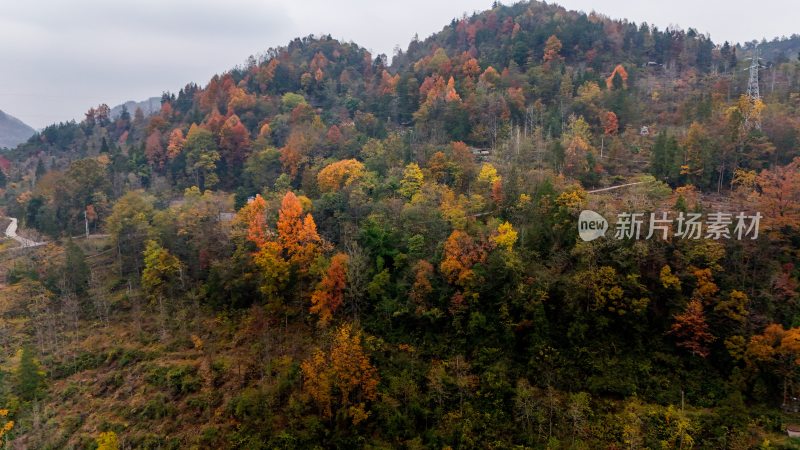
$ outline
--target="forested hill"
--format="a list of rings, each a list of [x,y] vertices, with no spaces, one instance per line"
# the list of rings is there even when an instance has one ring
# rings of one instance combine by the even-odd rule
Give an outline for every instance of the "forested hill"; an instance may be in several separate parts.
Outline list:
[[[765,59],[767,63],[771,63],[778,64],[794,60],[800,57],[800,35],[794,34],[788,38],[784,36],[779,38],[777,37],[769,41],[763,40],[761,42],[753,41],[745,44],[743,48],[746,52],[752,53],[752,51],[757,45],[760,57]]]
[[[778,57],[759,71],[761,98],[749,97],[742,47],[712,42],[697,30],[663,30],[531,1],[456,19],[428,39],[416,40],[391,60],[327,36],[299,38],[198,85],[163,94],[157,113],[94,107],[80,122],[54,123],[8,154],[11,165],[0,177],[0,199],[6,215],[19,218],[20,234],[47,245],[20,249],[10,240],[0,242],[0,437],[18,448],[692,448],[797,448],[785,435],[786,425],[800,423],[800,309],[800,60]],[[737,239],[733,223],[697,240],[675,236],[636,239],[614,238],[617,213],[668,214],[762,213],[758,237]],[[578,238],[577,217],[586,208],[611,219],[608,236],[587,243]]]
[[[394,66],[408,67],[441,47],[451,56],[467,52],[481,62],[499,68],[508,67],[512,62],[522,68],[539,65],[545,56],[547,40],[555,34],[563,46],[559,53],[566,63],[602,72],[619,63],[638,67],[650,62],[675,65],[679,69],[694,67],[705,72],[711,70],[713,65],[721,63],[719,55],[714,55],[715,44],[703,34],[695,29],[684,30],[676,29],[661,30],[645,23],[612,20],[600,14],[569,11],[556,4],[521,2],[509,7],[497,7],[480,14],[453,20],[444,30],[420,42],[411,42],[405,57],[394,60]]]

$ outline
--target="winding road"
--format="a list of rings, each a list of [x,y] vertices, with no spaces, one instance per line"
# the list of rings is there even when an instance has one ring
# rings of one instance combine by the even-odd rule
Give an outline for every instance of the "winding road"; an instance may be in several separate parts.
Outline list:
[[[37,242],[21,236],[17,235],[18,221],[16,218],[8,217],[11,221],[5,231],[6,237],[10,238],[20,243],[21,247],[34,247],[46,244],[44,242]]]

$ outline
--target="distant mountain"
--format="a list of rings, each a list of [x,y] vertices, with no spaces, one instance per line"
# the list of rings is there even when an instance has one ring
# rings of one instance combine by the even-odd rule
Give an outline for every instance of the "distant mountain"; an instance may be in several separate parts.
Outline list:
[[[789,37],[776,38],[770,41],[762,40],[761,42],[755,41],[751,41],[740,45],[740,49],[745,51],[744,55],[751,56],[753,48],[757,45],[759,50],[759,55],[767,63],[780,63],[797,60],[800,55],[800,35],[795,34]]]
[[[18,119],[0,110],[0,148],[12,148],[28,140],[35,132],[35,130]]]
[[[139,107],[145,116],[150,115],[160,110],[161,106],[161,97],[152,97],[143,101],[137,102],[133,101],[129,101],[123,104],[115,106],[111,110],[111,118],[115,119],[121,115],[124,106],[132,116]]]

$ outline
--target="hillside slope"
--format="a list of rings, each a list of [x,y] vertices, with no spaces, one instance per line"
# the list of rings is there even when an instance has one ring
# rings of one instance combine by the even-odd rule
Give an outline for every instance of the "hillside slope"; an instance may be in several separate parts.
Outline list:
[[[745,64],[729,46],[715,44],[695,30],[664,30],[531,1],[456,19],[431,37],[413,41],[390,65],[385,57],[327,36],[299,38],[198,85],[163,95],[156,113],[113,116],[105,104],[91,109],[83,121],[54,124],[8,154],[14,165],[0,197],[4,210],[44,246],[27,249],[0,248],[0,431],[18,448],[144,448],[263,449],[354,448],[794,448],[784,428],[800,421],[800,311],[800,61],[784,61],[762,71],[769,80],[759,101],[746,96]],[[732,214],[697,239],[648,230],[662,212],[671,216]],[[577,216],[588,209],[610,220],[607,236],[586,243],[578,236]],[[642,214],[641,234],[624,238],[624,213]]]
[[[35,132],[35,130],[14,117],[0,110],[0,148],[12,148],[28,140]]]

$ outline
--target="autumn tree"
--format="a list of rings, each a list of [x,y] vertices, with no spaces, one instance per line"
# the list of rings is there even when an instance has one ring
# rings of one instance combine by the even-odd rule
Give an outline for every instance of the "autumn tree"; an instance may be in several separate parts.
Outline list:
[[[796,327],[786,330],[779,324],[770,324],[765,329],[763,333],[752,337],[747,346],[746,355],[746,361],[752,366],[774,371],[783,378],[783,401],[785,405],[789,395],[795,395],[795,384],[797,380],[797,369],[800,365],[800,328]]]
[[[784,228],[800,228],[800,156],[785,166],[779,166],[772,169],[762,171],[755,180],[759,190],[757,198],[758,211],[764,216],[765,226],[774,231],[778,231]]]
[[[560,61],[563,59],[560,55],[560,52],[562,48],[562,43],[555,35],[551,35],[546,41],[544,49],[543,62],[547,64]]]
[[[602,117],[603,130],[605,135],[614,135],[618,133],[619,127],[619,122],[616,114],[612,111],[607,111]]]
[[[710,268],[700,269],[691,266],[691,270],[697,281],[696,286],[691,297],[700,300],[705,305],[711,304],[719,290],[718,286],[714,281],[712,272]]]
[[[399,191],[405,198],[410,199],[418,192],[420,191],[424,178],[422,171],[416,163],[410,163],[405,168]]]
[[[303,206],[300,200],[292,191],[288,191],[282,199],[275,231],[268,229],[265,214],[267,202],[259,195],[241,209],[237,215],[237,220],[245,226],[247,239],[255,244],[257,249],[253,254],[254,261],[259,268],[262,279],[261,291],[271,299],[275,299],[279,297],[293,271],[301,276],[307,274],[313,261],[326,249],[327,245],[317,233],[316,224],[310,213],[303,216]]]
[[[673,273],[671,267],[668,265],[664,265],[661,269],[659,275],[659,279],[662,285],[665,289],[669,289],[673,290],[680,291],[681,287],[681,282],[679,277]]]
[[[504,222],[497,226],[496,233],[491,236],[491,241],[497,246],[504,249],[509,252],[513,250],[513,247],[517,240],[518,234],[509,222]]]
[[[221,159],[224,161],[230,174],[236,174],[237,170],[246,158],[250,148],[250,136],[248,131],[241,121],[238,116],[234,114],[227,118],[220,129],[219,136],[219,146]]]
[[[496,168],[490,163],[484,163],[481,167],[480,171],[478,175],[478,182],[486,186],[492,186],[497,182],[501,181],[501,177],[498,173]]]
[[[447,82],[441,74],[436,73],[426,78],[420,87],[420,95],[424,100],[413,116],[420,131],[431,136],[448,136],[454,139],[462,139],[468,127],[463,112],[461,95],[457,92],[454,77],[450,76]]]
[[[289,191],[285,195],[282,200],[276,227],[278,241],[288,261],[297,267],[299,271],[303,272],[307,271],[310,264],[322,250],[324,246],[324,242],[318,234],[315,221],[310,213],[303,216],[303,207],[299,199],[293,192]]]
[[[240,113],[254,108],[256,104],[256,99],[255,95],[248,94],[244,89],[237,87],[231,90],[229,94],[229,99],[227,107],[228,113],[233,112]]]
[[[151,165],[159,169],[163,168],[168,156],[162,142],[162,135],[160,131],[156,129],[147,137],[145,145],[145,153]]]
[[[273,300],[280,297],[289,279],[290,275],[291,267],[289,263],[283,256],[279,244],[274,241],[266,241],[253,255],[253,259],[260,272],[261,281],[260,284],[260,290],[268,299]]]
[[[184,135],[181,129],[177,128],[170,133],[167,149],[167,157],[171,160],[176,158],[183,151],[185,143]]]
[[[330,164],[323,168],[317,175],[318,186],[322,192],[336,191],[357,181],[363,177],[365,173],[364,165],[360,162],[354,159],[347,159],[338,161]]]
[[[502,178],[498,173],[495,167],[489,163],[484,163],[478,175],[478,184],[488,189],[490,197],[497,203],[501,202],[503,197],[502,182]]]
[[[264,198],[258,194],[240,209],[237,214],[237,221],[242,224],[247,228],[246,238],[251,241],[259,248],[264,247],[270,238],[270,232],[267,227],[266,218],[266,210],[267,204]]]
[[[360,330],[355,329],[351,324],[343,324],[335,332],[329,353],[318,349],[300,365],[303,375],[303,390],[318,408],[324,417],[329,418],[342,413],[351,420],[353,425],[357,425],[367,419],[370,415],[365,402],[377,399],[378,374],[376,369],[371,363],[361,344],[362,339]]]
[[[606,80],[606,85],[609,90],[616,89],[614,90],[626,89],[627,87],[628,74],[624,67],[619,63],[614,69],[611,74]]]
[[[595,151],[591,143],[591,132],[588,124],[583,117],[577,117],[573,115],[569,117],[566,131],[562,136],[562,144],[565,149],[565,171],[573,175],[579,175],[595,168],[589,165],[588,153]]]
[[[311,305],[310,312],[319,316],[319,324],[323,326],[327,325],[335,312],[343,303],[347,279],[348,263],[349,259],[347,255],[343,253],[338,253],[332,257],[329,266],[317,288],[311,297]]]
[[[442,151],[437,152],[428,159],[427,164],[427,169],[430,171],[433,178],[437,183],[441,183],[445,182],[447,178],[449,165],[446,156]]]
[[[281,154],[280,159],[286,172],[288,172],[293,180],[299,174],[300,166],[305,162],[311,143],[308,135],[298,130],[293,130],[290,134],[284,146],[280,150]]]
[[[334,149],[338,149],[338,147],[343,143],[344,137],[342,133],[340,128],[336,125],[332,125],[328,130],[326,134],[326,143]]]
[[[480,66],[478,62],[475,58],[469,58],[462,66],[461,70],[464,75],[473,79],[478,76],[481,72]]]
[[[687,350],[691,353],[704,358],[708,356],[710,352],[708,345],[716,339],[709,331],[709,327],[706,321],[702,303],[700,299],[695,298],[688,303],[684,312],[674,316],[675,321],[668,333],[676,337],[678,346]]]
[[[456,293],[451,301],[451,307],[454,311],[462,309],[465,301],[470,298],[477,298],[477,293],[471,292],[477,281],[477,276],[473,269],[476,264],[485,262],[487,257],[486,245],[480,242],[476,242],[469,234],[460,230],[454,230],[445,242],[444,247],[444,255],[439,267],[442,274],[447,281],[463,290]]]

